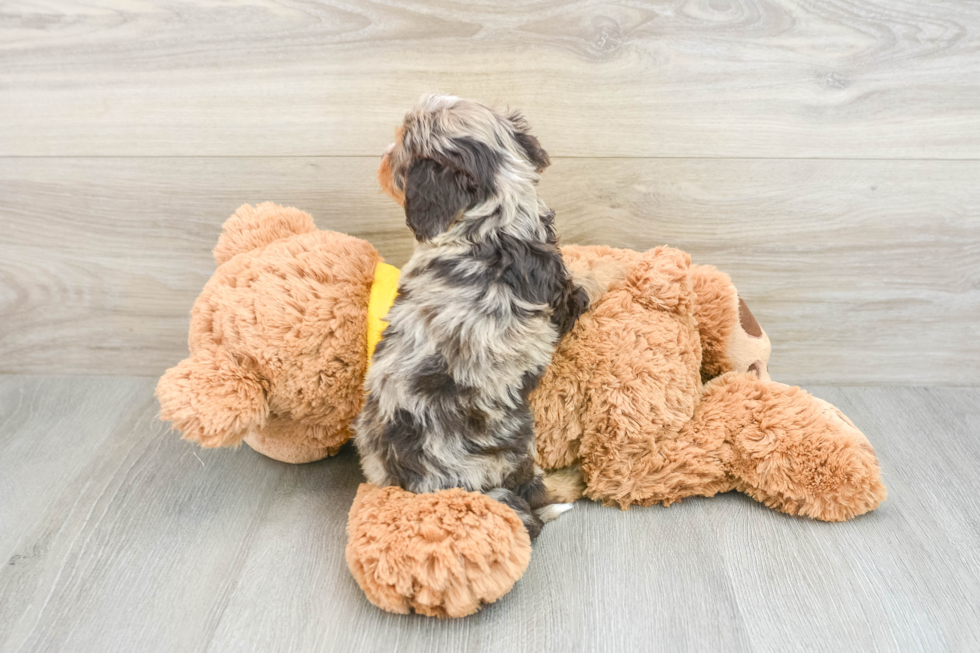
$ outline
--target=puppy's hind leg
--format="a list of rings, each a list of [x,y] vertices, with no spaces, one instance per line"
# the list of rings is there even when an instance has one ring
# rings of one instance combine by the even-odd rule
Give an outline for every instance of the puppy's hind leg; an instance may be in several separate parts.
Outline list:
[[[555,471],[542,476],[540,469],[535,468],[535,474],[532,480],[513,489],[495,488],[486,492],[487,495],[507,505],[517,512],[533,540],[538,536],[544,524],[554,520],[574,506],[573,502],[582,496],[584,489],[584,482],[576,467]]]
[[[487,496],[508,506],[515,511],[523,523],[532,541],[536,539],[540,533],[543,526],[544,522],[538,515],[539,511],[533,511],[527,501],[512,490],[505,488],[495,488],[484,492]]]

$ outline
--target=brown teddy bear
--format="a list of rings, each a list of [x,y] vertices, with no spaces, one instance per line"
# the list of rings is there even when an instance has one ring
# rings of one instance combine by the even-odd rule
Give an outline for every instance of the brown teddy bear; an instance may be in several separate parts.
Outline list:
[[[670,504],[686,497],[738,490],[777,510],[827,521],[842,521],[874,509],[886,497],[874,451],[865,436],[837,408],[799,389],[771,381],[767,372],[770,343],[727,276],[710,266],[692,265],[688,254],[662,246],[644,253],[601,247],[563,247],[569,267],[606,290],[562,342],[532,399],[536,417],[537,459],[552,487],[570,501],[582,496],[618,506]],[[241,207],[225,224],[214,253],[218,268],[193,307],[189,341],[191,356],[164,374],[157,387],[162,416],[186,437],[206,447],[233,446],[243,441],[267,456],[289,462],[309,462],[331,455],[350,438],[350,425],[362,405],[364,375],[397,286],[397,274],[365,240],[316,229],[308,213],[268,203]],[[370,600],[385,610],[461,617],[506,594],[530,561],[530,539],[514,511],[482,494],[456,489],[425,495],[361,485],[348,520],[347,564]]]

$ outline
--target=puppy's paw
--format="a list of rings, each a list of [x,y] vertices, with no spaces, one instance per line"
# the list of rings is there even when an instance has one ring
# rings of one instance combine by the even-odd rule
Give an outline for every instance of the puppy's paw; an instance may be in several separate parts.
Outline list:
[[[544,523],[550,522],[556,519],[561,515],[574,507],[574,503],[562,503],[560,504],[551,504],[542,508],[536,512],[537,517]]]

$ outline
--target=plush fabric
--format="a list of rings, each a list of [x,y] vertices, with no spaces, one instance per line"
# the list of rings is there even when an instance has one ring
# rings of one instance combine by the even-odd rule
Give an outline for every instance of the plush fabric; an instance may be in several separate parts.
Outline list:
[[[375,275],[370,294],[367,310],[367,350],[366,354],[369,365],[373,355],[374,351],[388,323],[383,319],[394,302],[397,295],[400,271],[393,266],[383,263],[378,263],[375,269]]]
[[[874,509],[886,498],[886,490],[881,480],[875,453],[865,435],[835,407],[799,388],[761,380],[752,374],[728,373],[712,381],[705,387],[701,405],[680,436],[695,439],[711,448],[730,487],[725,485],[721,476],[716,480],[718,491],[736,489],[781,512],[828,521],[844,521]]]
[[[271,204],[242,207],[225,223],[214,255],[219,266],[192,307],[189,336],[190,356],[163,375],[156,388],[163,418],[188,439],[206,447],[235,446],[244,440],[267,456],[290,462],[308,462],[333,454],[349,437],[349,425],[363,404],[362,384],[366,367],[366,311],[377,264],[382,260],[370,243],[343,234],[316,230],[308,213]]]
[[[356,580],[372,603],[390,612],[405,613],[412,611],[431,616],[448,617],[466,616],[501,598],[523,574],[530,560],[530,539],[521,521],[513,510],[481,493],[453,489],[431,494],[416,495],[394,487],[379,488],[362,483],[351,508],[348,525],[347,563]]]
[[[702,360],[701,373],[702,379],[706,381],[732,368],[732,362],[728,355],[729,344],[733,332],[738,324],[737,313],[737,299],[732,296],[732,284],[729,277],[712,266],[691,265],[690,270],[694,293],[698,298],[695,308],[695,315],[701,337]]]
[[[612,287],[562,342],[542,383],[531,396],[536,416],[538,463],[547,470],[578,466],[585,484],[584,494],[597,501],[626,508],[632,505],[672,504],[687,496],[706,496],[737,489],[775,509],[828,521],[844,520],[874,509],[886,496],[874,453],[864,435],[836,409],[802,390],[772,382],[765,371],[769,353],[768,337],[756,323],[749,334],[742,325],[739,297],[729,278],[712,267],[691,265],[688,255],[673,248],[658,248],[642,254],[598,248],[567,248],[566,257],[608,258],[628,263],[625,279]]]
[[[584,495],[611,506],[670,505],[684,498],[737,490],[778,511],[828,521],[847,520],[876,508],[886,496],[874,451],[862,432],[835,407],[798,389],[768,379],[769,339],[727,276],[712,267],[693,265],[686,253],[664,246],[644,252],[607,248],[566,246],[562,251],[568,267],[596,300],[559,345],[549,368],[531,397],[537,436],[537,464],[548,471],[544,484],[565,502]],[[189,338],[190,356],[162,376],[157,388],[162,416],[187,438],[209,447],[247,444],[268,456],[290,462],[314,461],[332,454],[350,437],[349,427],[363,403],[370,331],[378,334],[394,275],[367,242],[337,233],[315,230],[307,213],[264,203],[240,208],[226,223],[215,254],[218,268],[193,307]],[[483,495],[458,489],[416,495],[397,488],[362,485],[349,515],[347,563],[369,599],[384,610],[462,617],[503,596],[526,569],[531,551],[527,532],[514,510]],[[373,295],[372,328],[367,317]]]

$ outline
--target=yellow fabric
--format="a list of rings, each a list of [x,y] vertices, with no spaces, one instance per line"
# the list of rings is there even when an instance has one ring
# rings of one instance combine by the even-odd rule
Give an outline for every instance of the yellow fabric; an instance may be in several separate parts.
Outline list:
[[[379,261],[375,269],[374,280],[371,290],[367,313],[367,360],[370,365],[376,346],[381,339],[383,330],[387,327],[388,323],[383,320],[396,298],[400,273],[399,268]]]

